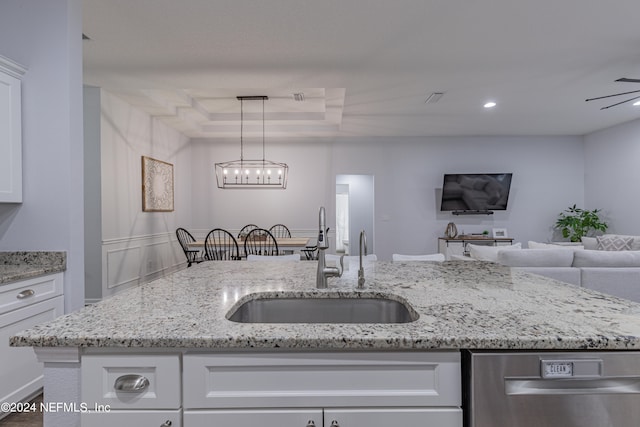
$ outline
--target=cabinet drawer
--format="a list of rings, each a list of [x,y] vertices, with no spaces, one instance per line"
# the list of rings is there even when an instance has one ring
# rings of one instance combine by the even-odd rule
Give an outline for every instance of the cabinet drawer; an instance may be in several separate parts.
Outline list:
[[[316,427],[322,427],[323,413],[322,409],[275,409],[271,410],[218,410],[184,411],[184,425],[191,427],[213,427],[217,426],[242,427],[281,427],[285,426],[298,427],[305,427],[313,425]]]
[[[181,427],[182,423],[181,410],[163,411],[139,411],[117,410],[110,410],[107,412],[86,412],[81,415],[82,426],[101,427],[107,427],[120,426],[124,427],[135,426],[164,427]]]
[[[87,403],[91,407],[94,403],[102,405],[109,405],[113,409],[175,409],[180,408],[181,387],[180,374],[180,359],[178,355],[164,355],[151,354],[147,355],[83,355],[81,363],[81,379],[82,401]],[[124,389],[117,390],[117,383],[121,384]],[[137,377],[138,381],[128,381]]]
[[[36,277],[16,282],[11,284],[0,286],[0,314],[4,313],[55,297],[63,294],[63,273],[57,273],[55,274]]]
[[[433,408],[429,409],[421,408],[370,408],[366,409],[324,409],[324,426],[329,427],[333,426],[348,427],[360,426],[375,427],[406,426],[426,426],[449,427],[459,427],[463,425],[462,409],[458,408]]]
[[[402,353],[378,352],[342,353],[239,353],[199,354],[194,352],[184,355],[184,384],[190,385],[184,387],[184,408],[296,407],[308,407],[311,400],[314,407],[439,406],[460,406],[461,398],[460,352],[424,352]]]

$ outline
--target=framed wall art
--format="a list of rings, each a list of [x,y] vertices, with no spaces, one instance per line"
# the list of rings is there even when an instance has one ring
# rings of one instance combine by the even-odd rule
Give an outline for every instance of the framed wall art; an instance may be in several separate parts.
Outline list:
[[[142,155],[142,210],[145,212],[170,212],[174,211],[174,189],[173,164],[148,157]]]
[[[492,231],[492,236],[495,238],[506,238],[508,237],[506,228],[493,228]]]

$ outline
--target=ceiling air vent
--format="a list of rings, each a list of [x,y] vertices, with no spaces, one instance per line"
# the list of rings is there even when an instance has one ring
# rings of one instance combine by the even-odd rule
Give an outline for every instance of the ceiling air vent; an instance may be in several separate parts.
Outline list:
[[[432,104],[437,102],[441,99],[444,94],[443,92],[434,92],[429,95],[429,97],[425,100],[425,104]]]

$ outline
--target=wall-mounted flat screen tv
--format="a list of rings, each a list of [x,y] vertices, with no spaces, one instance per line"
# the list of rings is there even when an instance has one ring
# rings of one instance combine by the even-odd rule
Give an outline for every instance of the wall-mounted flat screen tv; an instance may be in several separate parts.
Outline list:
[[[512,178],[512,173],[502,173],[498,174],[490,173],[485,174],[445,174],[442,192],[441,211],[454,211],[468,213],[487,213],[487,211],[502,210],[506,210]]]

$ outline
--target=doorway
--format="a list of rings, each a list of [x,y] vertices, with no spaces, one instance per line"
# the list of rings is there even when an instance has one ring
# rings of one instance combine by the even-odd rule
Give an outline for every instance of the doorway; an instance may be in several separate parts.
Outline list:
[[[367,239],[367,253],[374,254],[374,175],[337,175],[336,180],[336,251],[355,256],[359,255],[359,234],[364,229]]]

